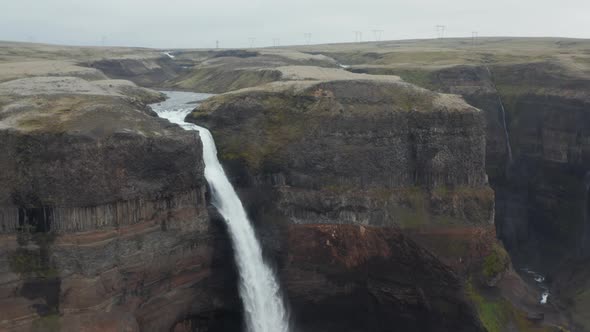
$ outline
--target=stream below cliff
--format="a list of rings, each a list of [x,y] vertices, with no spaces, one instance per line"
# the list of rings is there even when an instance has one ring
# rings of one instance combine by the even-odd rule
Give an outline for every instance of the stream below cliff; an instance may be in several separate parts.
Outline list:
[[[547,304],[548,299],[550,294],[549,290],[549,286],[546,282],[546,277],[541,274],[526,267],[525,267],[520,270],[523,272],[524,279],[532,285],[541,291],[541,296],[539,299],[539,304]]]
[[[242,203],[226,175],[217,157],[217,152],[214,140],[208,129],[184,121],[187,114],[192,111],[198,102],[212,95],[207,94],[180,92],[163,92],[169,97],[166,101],[151,105],[159,116],[179,125],[186,130],[193,130],[199,132],[203,146],[203,157],[205,165],[205,176],[210,186],[212,193],[212,202],[226,222],[234,247],[234,254],[240,277],[240,294],[244,307],[246,324],[249,332],[289,332],[288,316],[284,305],[280,287],[273,272],[263,259],[261,247],[257,239]]]

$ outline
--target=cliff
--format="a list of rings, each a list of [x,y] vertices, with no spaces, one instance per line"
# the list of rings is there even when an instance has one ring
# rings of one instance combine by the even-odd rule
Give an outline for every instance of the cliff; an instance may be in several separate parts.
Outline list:
[[[335,328],[349,324],[349,331],[368,329],[369,321],[374,321],[378,329],[394,321],[410,330],[474,330],[477,321],[473,311],[460,309],[453,314],[466,315],[460,326],[444,325],[438,317],[443,307],[431,308],[433,321],[418,322],[430,300],[411,305],[402,297],[388,304],[403,312],[407,310],[407,317],[389,317],[379,309],[365,321],[349,310],[368,295],[365,285],[378,281],[393,292],[405,292],[398,282],[387,279],[385,270],[370,270],[362,263],[358,266],[337,265],[310,279],[310,287],[333,289],[313,306],[306,299],[311,294],[303,277],[293,281],[292,271],[314,270],[313,266],[299,260],[297,250],[308,250],[318,256],[316,264],[321,261],[334,262],[332,255],[342,251],[342,260],[355,259],[350,247],[363,247],[362,241],[353,243],[359,229],[378,234],[375,240],[391,245],[390,236],[398,237],[418,248],[407,235],[436,253],[438,258],[428,264],[440,264],[439,258],[461,273],[478,273],[485,256],[490,255],[495,242],[493,219],[493,193],[487,185],[485,170],[485,130],[483,113],[467,104],[457,96],[436,94],[403,82],[397,78],[350,74],[340,70],[303,67],[281,67],[282,75],[294,81],[276,83],[220,95],[205,102],[186,118],[212,130],[222,160],[252,215],[268,253],[278,260],[298,320],[317,330]],[[449,288],[449,300],[468,308],[459,279],[449,269],[434,268],[440,279],[458,282]],[[341,303],[337,312],[346,313],[337,324],[333,319],[323,319],[310,308],[336,302]],[[413,298],[422,292],[426,298],[436,297],[438,287],[425,281],[420,285],[408,279],[402,282],[422,290],[408,297]],[[382,258],[380,253],[368,249],[366,260],[393,266],[403,265],[403,257]],[[346,244],[326,238],[327,232],[346,234]],[[415,268],[420,269],[425,253],[419,250],[412,254],[417,261]],[[319,245],[308,248],[302,244],[285,247],[285,243],[305,242],[304,238]],[[350,286],[337,281],[349,275],[353,275]],[[377,298],[389,296],[373,289]],[[281,240],[280,233],[292,240]],[[504,271],[500,268],[488,277]],[[348,287],[344,293],[337,287]]]
[[[520,261],[546,268],[548,262],[557,263],[565,257],[587,256],[588,223],[587,216],[587,165],[588,155],[586,117],[589,101],[587,91],[590,80],[584,71],[575,72],[563,62],[548,62],[455,66],[429,71],[423,74],[423,84],[440,91],[459,93],[471,104],[480,108],[486,113],[487,125],[487,139],[486,168],[496,193],[497,226],[500,237]],[[556,270],[546,269],[550,274]]]
[[[197,313],[206,324],[211,326],[228,300],[234,308],[237,301],[233,288],[235,275],[231,264],[218,264],[231,260],[231,247],[223,229],[210,224],[206,201],[206,184],[203,174],[202,151],[199,137],[154,116],[146,103],[162,100],[162,95],[124,81],[88,81],[73,77],[33,77],[0,83],[0,249],[0,330],[23,331],[106,331],[159,331],[167,329]]]
[[[432,255],[404,236],[399,229],[356,225],[289,225],[288,230],[286,263],[281,270],[286,293],[294,309],[293,316],[298,328],[307,331],[390,331],[394,326],[396,330],[411,331],[484,331],[473,309],[464,298],[460,279],[445,265]]]
[[[486,115],[486,169],[496,196],[496,225],[499,238],[503,241],[517,265],[531,267],[545,274],[549,280],[558,280],[550,291],[557,296],[549,300],[558,303],[562,310],[572,313],[574,323],[581,331],[588,330],[588,319],[581,313],[588,302],[585,297],[571,295],[577,292],[582,295],[588,289],[582,276],[569,283],[562,280],[569,278],[570,271],[581,269],[580,265],[588,255],[588,244],[590,225],[588,218],[588,176],[587,111],[590,107],[588,93],[590,79],[588,68],[582,56],[568,56],[568,48],[562,47],[560,55],[539,60],[518,59],[512,62],[492,60],[488,64],[448,65],[441,68],[424,67],[384,68],[361,67],[354,70],[362,72],[397,74],[420,85],[437,91],[461,94],[470,104],[482,109]]]
[[[271,191],[272,204],[293,223],[345,223],[389,226],[398,225],[410,230],[472,226],[493,228],[493,193],[487,185],[485,171],[485,134],[483,113],[454,96],[437,94],[394,80],[364,80],[356,78],[330,81],[282,83],[259,89],[239,91],[210,99],[189,116],[189,120],[210,127],[216,137],[220,155],[237,183],[247,188],[263,186]]]

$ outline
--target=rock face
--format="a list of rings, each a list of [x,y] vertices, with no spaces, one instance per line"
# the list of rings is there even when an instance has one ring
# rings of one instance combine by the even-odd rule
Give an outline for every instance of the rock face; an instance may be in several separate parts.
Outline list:
[[[281,272],[284,276],[285,289],[294,309],[293,315],[298,328],[305,331],[391,331],[392,327],[402,331],[484,331],[473,311],[461,294],[462,284],[453,272],[436,258],[403,235],[400,230],[393,228],[347,225],[290,225],[288,229],[287,260]]]
[[[207,209],[201,145],[198,136],[151,115],[145,103],[160,98],[159,94],[116,81],[103,85],[99,82],[80,83],[75,78],[61,78],[51,84],[62,90],[56,93],[49,90],[42,94],[34,92],[46,88],[53,78],[32,78],[0,84],[0,184],[0,330],[23,331],[80,331],[160,331],[172,328],[175,323],[193,319],[195,326],[213,326],[225,309],[237,307],[235,285],[233,265],[219,262],[231,262],[231,246],[220,223],[212,226]],[[18,89],[19,96],[12,93],[15,84],[31,91]]]
[[[189,119],[211,128],[216,137],[221,157],[230,168],[230,172],[243,187],[267,186],[274,192],[269,196],[291,223],[344,223],[391,226],[397,225],[416,230],[427,228],[473,225],[493,227],[493,194],[487,185],[484,169],[485,137],[483,113],[452,96],[434,94],[403,83],[358,81],[345,80],[312,84],[297,91],[248,91],[220,96],[205,103]]]
[[[530,264],[547,265],[548,260],[560,261],[565,256],[587,256],[590,252],[585,244],[590,237],[590,224],[587,219],[587,175],[588,147],[586,142],[588,133],[586,114],[590,106],[590,100],[586,92],[590,84],[588,79],[557,64],[541,62],[522,64],[486,66],[460,66],[447,68],[431,73],[431,84],[440,90],[462,94],[469,103],[485,111],[487,120],[487,171],[497,195],[497,223],[499,236],[518,258],[525,260]],[[509,157],[504,131],[504,125],[509,133],[512,161]],[[543,257],[544,262],[534,262],[534,257]],[[505,110],[506,124],[502,120],[502,106]]]
[[[333,80],[273,84],[260,88],[221,95],[204,102],[188,119],[211,129],[215,137],[221,159],[238,186],[269,254],[277,258],[298,321],[312,330],[360,331],[374,328],[379,330],[390,324],[405,326],[409,330],[477,330],[477,319],[462,298],[460,284],[452,273],[431,256],[427,257],[412,241],[399,234],[398,227],[462,272],[475,268],[495,243],[493,221],[493,193],[487,185],[485,170],[485,134],[483,113],[454,96],[436,94],[394,79],[371,80],[343,75]],[[448,283],[449,296],[436,293],[439,286],[426,281],[398,280],[390,274],[412,256],[417,260],[416,274],[422,264],[439,272],[440,283]],[[337,303],[340,319],[322,317],[320,306]],[[452,315],[464,316],[457,325],[442,322],[443,307],[453,307]],[[406,255],[386,254],[401,250],[393,244],[397,239],[413,248]],[[370,313],[353,311],[360,301],[375,309]],[[363,234],[366,228],[369,244],[376,240],[375,247],[364,247]],[[431,304],[446,296],[454,305]],[[397,316],[377,308],[377,302],[401,315]],[[357,245],[362,252],[359,262],[354,262]],[[332,232],[346,238],[341,242],[330,237]],[[431,312],[432,321],[422,320],[426,312]],[[316,288],[321,295],[313,296]]]
[[[588,139],[589,134],[588,121],[590,78],[582,71],[573,71],[559,62],[538,62],[483,66],[453,66],[428,73],[427,85],[437,90],[462,94],[467,101],[485,112],[487,121],[487,150],[486,163],[491,185],[496,193],[496,223],[498,235],[509,250],[514,260],[521,265],[532,266],[556,281],[551,292],[552,301],[558,302],[571,316],[576,329],[589,330],[590,323],[584,309],[588,304],[587,297],[572,294],[585,294],[587,287],[587,273],[576,272],[579,276],[571,277],[573,271],[583,271],[584,263],[589,255],[590,223],[588,219],[588,190],[589,186],[588,167],[589,152]],[[509,159],[503,126],[508,130],[513,159]],[[506,124],[502,122],[502,105],[505,110]]]

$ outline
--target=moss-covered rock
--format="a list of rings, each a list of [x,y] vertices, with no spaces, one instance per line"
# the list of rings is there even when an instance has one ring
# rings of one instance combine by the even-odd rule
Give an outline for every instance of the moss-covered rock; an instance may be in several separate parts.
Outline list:
[[[468,280],[465,287],[465,291],[467,296],[475,306],[481,321],[488,332],[502,332],[506,331],[533,332],[547,332],[568,331],[561,327],[549,325],[535,320],[531,320],[526,313],[516,307],[498,293],[497,290],[481,289],[470,280]]]
[[[509,269],[511,264],[509,255],[506,251],[501,245],[496,243],[491,249],[491,251],[485,257],[483,261],[482,270],[482,275],[485,279],[485,283],[490,286],[492,286],[501,278],[503,273]]]

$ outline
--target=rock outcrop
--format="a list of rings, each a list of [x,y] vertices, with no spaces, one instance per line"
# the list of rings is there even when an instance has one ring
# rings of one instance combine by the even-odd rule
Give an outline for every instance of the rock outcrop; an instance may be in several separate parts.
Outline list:
[[[298,329],[306,331],[392,331],[392,329],[403,331],[484,331],[473,309],[464,299],[461,280],[445,265],[432,255],[404,236],[399,229],[356,225],[289,225],[288,230],[286,263],[281,270],[285,290],[292,304],[294,320]]]
[[[486,113],[487,135],[486,169],[496,194],[496,223],[498,235],[518,265],[532,267],[556,281],[549,301],[559,302],[561,309],[570,313],[577,329],[588,330],[588,320],[583,311],[589,301],[583,296],[572,296],[577,292],[583,295],[587,288],[583,275],[564,282],[589,254],[590,224],[588,217],[588,190],[590,182],[588,175],[588,112],[590,101],[587,91],[590,85],[587,71],[570,68],[566,58],[559,61],[526,63],[453,66],[423,71],[395,70],[390,72],[421,78],[421,84],[435,90],[461,94],[468,102]],[[508,143],[503,129],[508,131]],[[513,154],[511,159],[508,146]]]
[[[264,186],[271,188],[274,205],[293,223],[343,223],[388,226],[398,225],[410,230],[473,226],[493,229],[493,193],[487,185],[485,171],[485,134],[483,113],[451,95],[440,95],[397,81],[351,80],[343,80],[309,83],[296,82],[271,85],[268,89],[250,90],[222,95],[203,104],[189,119],[211,128],[218,141],[220,155],[239,184],[246,188]]]
[[[303,278],[293,281],[290,276],[301,269],[310,273],[324,259],[332,264],[338,252],[342,253],[338,259],[354,260],[354,247],[365,242],[353,243],[359,229],[366,229],[380,241],[387,243],[390,235],[414,243],[399,234],[399,228],[435,253],[441,259],[461,272],[481,269],[482,259],[490,254],[495,242],[493,219],[493,193],[487,185],[485,170],[485,134],[483,113],[467,104],[457,96],[437,94],[405,83],[394,77],[380,77],[350,74],[340,70],[304,68],[279,68],[285,77],[291,77],[294,82],[283,82],[221,95],[209,99],[187,118],[212,130],[223,162],[240,191],[257,226],[269,255],[276,257],[284,272],[283,278],[296,311],[302,310],[301,321],[318,330],[336,328],[335,324],[348,331],[363,330],[397,321],[400,325],[416,331],[439,324],[439,330],[475,330],[476,318],[464,319],[460,326],[444,325],[437,317],[442,307],[432,308],[433,321],[418,322],[430,300],[413,302],[408,299],[438,297],[426,283],[419,285],[407,279],[414,291],[406,290],[380,270],[368,271],[364,263],[336,266],[309,278],[330,293],[315,306],[308,302],[311,292],[290,283],[304,283]],[[377,325],[371,326],[358,315],[344,315],[339,322],[322,318],[305,309],[337,301],[343,313],[372,296],[386,305],[406,307],[408,317],[388,317],[380,311],[368,316]],[[351,275],[352,281],[357,273],[363,276],[356,280],[363,286],[380,280],[393,293],[407,293],[407,299],[360,286],[333,281]],[[461,296],[460,282],[448,288],[457,302],[453,315],[472,315]],[[393,266],[403,265],[404,258],[396,255],[389,260],[367,249],[366,261],[377,261]],[[297,254],[299,249],[305,252],[315,251],[319,258],[308,268]],[[346,242],[330,245],[330,231],[348,236]],[[446,269],[440,272],[440,280],[458,280]],[[418,261],[425,259],[421,251],[412,253]],[[305,237],[311,247],[300,243]],[[288,238],[297,240],[282,240],[281,233]],[[286,248],[284,242],[294,244]],[[397,251],[393,247],[382,250]],[[433,258],[432,264],[441,264]]]
[[[486,115],[487,131],[487,145],[486,164],[491,183],[496,192],[496,205],[498,234],[517,259],[539,267],[555,266],[565,257],[589,255],[586,243],[590,236],[590,224],[587,219],[588,161],[588,134],[586,110],[590,108],[590,100],[587,92],[590,80],[583,72],[576,72],[559,62],[537,62],[496,65],[453,66],[428,72],[424,85],[440,91],[461,94],[471,104],[483,110]],[[507,141],[504,129],[508,131],[509,141]]]
[[[199,137],[154,116],[146,103],[163,98],[159,93],[137,87],[129,82],[115,81],[88,82],[78,78],[62,77],[34,77],[0,83],[0,255],[0,330],[23,331],[162,331],[188,319],[196,319],[200,325],[211,326],[225,309],[237,307],[235,284],[230,245],[223,228],[211,224],[206,202],[206,184],[203,174],[202,150]]]

